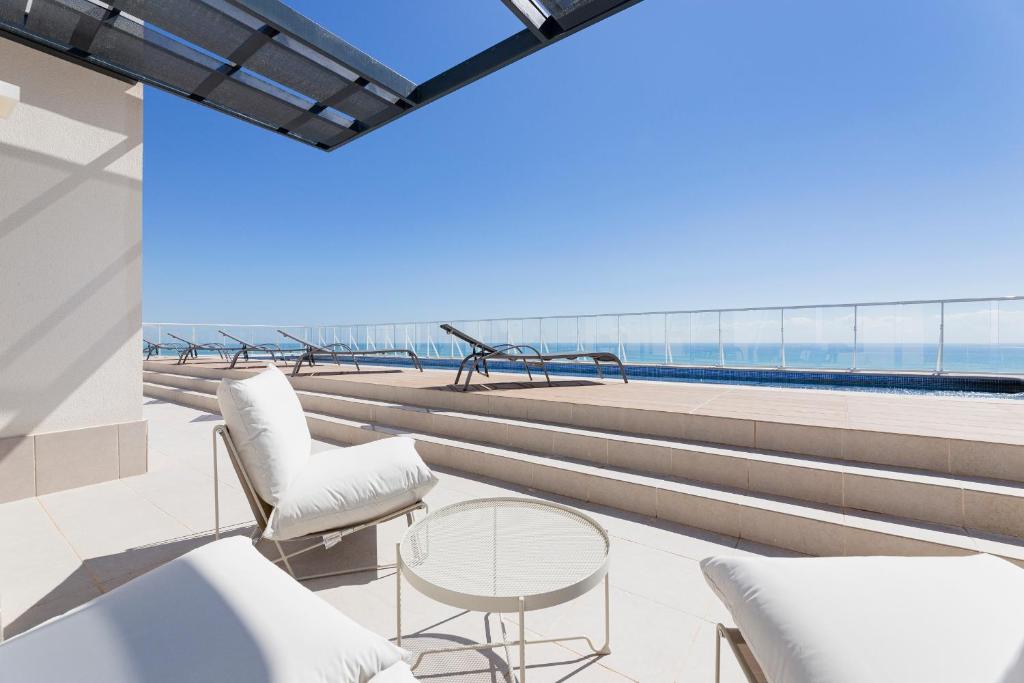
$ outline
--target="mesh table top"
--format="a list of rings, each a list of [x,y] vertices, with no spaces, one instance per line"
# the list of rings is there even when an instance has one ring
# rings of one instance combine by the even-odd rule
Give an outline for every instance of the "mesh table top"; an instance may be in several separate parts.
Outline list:
[[[492,608],[504,601],[556,593],[568,589],[570,593],[547,603],[556,604],[588,590],[606,572],[609,544],[605,531],[588,517],[568,507],[524,498],[487,498],[453,504],[433,512],[409,528],[399,547],[403,571],[415,586],[441,589],[441,595],[432,592],[434,598],[459,606],[468,606],[456,596],[475,596],[485,601],[493,597]],[[528,609],[543,607],[535,601]],[[583,590],[571,593],[577,585]]]

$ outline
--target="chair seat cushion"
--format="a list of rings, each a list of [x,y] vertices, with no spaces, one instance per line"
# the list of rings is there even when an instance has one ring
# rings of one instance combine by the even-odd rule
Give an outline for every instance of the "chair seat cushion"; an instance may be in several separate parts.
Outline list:
[[[260,681],[265,683],[322,682],[365,682],[400,661],[406,653],[383,638],[360,626],[266,560],[246,538],[234,537],[207,544],[78,608],[0,644],[0,680],[45,683],[92,681],[107,683],[224,683],[230,681]]]
[[[239,380],[227,378],[221,380],[217,393],[218,404],[245,470],[260,498],[272,505],[276,505],[294,477],[304,468],[310,456],[312,442],[304,413],[296,393],[283,373],[273,365],[255,376]]]
[[[962,683],[1006,683],[1024,680],[1024,569],[989,554],[963,557],[883,557],[789,558],[713,557],[700,562],[706,579],[725,604],[770,683],[899,683],[915,681]]]
[[[409,665],[403,661],[395,664],[379,673],[371,679],[370,683],[416,683],[417,679],[413,675]]]
[[[307,465],[292,482],[273,511],[264,534],[267,539],[284,540],[360,524],[418,502],[438,481],[417,453],[414,439],[407,437],[392,437],[352,447],[332,449],[313,454]]]

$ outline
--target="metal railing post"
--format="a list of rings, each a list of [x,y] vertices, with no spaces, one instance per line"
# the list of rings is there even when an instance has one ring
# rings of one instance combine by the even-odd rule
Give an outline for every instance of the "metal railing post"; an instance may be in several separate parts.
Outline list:
[[[671,351],[669,342],[668,325],[668,313],[662,315],[663,319],[664,349],[664,362],[667,364],[671,364]]]
[[[622,344],[621,333],[621,316],[615,316],[616,324],[616,343],[617,353],[621,356],[622,360],[627,360],[627,354],[625,354]]]
[[[936,365],[936,373],[943,373],[944,355],[944,312],[945,302],[940,302],[939,338]]]
[[[780,348],[781,368],[786,369],[785,337],[785,328],[784,309],[779,309],[780,317]]]
[[[858,306],[854,305],[853,308],[853,314],[854,318],[853,323],[853,342],[851,370],[857,370],[858,353],[857,349],[858,345]]]
[[[719,366],[724,367],[725,363],[724,345],[723,341],[722,326],[722,311],[718,310],[718,348]]]

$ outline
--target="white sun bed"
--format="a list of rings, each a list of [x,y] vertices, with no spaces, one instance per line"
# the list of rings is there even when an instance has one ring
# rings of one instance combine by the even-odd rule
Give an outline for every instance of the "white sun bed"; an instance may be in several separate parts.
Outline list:
[[[700,562],[707,580],[729,610],[738,630],[719,625],[719,638],[727,639],[751,683],[764,679],[769,683],[1011,683],[1024,681],[1024,569],[990,554],[961,557],[893,557],[781,558],[713,557]]]
[[[0,681],[48,683],[79,681],[110,683],[224,683],[234,681],[277,683],[311,681],[326,683],[405,683],[415,680],[402,660],[406,652],[355,623],[265,559],[244,537],[216,541],[193,551],[67,613],[0,644]]]

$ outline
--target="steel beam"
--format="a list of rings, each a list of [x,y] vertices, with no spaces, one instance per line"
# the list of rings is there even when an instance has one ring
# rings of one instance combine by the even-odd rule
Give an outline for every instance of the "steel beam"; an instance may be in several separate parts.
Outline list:
[[[226,0],[232,5],[248,13],[332,60],[339,62],[367,80],[380,86],[400,97],[406,97],[415,87],[414,83],[374,58],[278,0]]]

